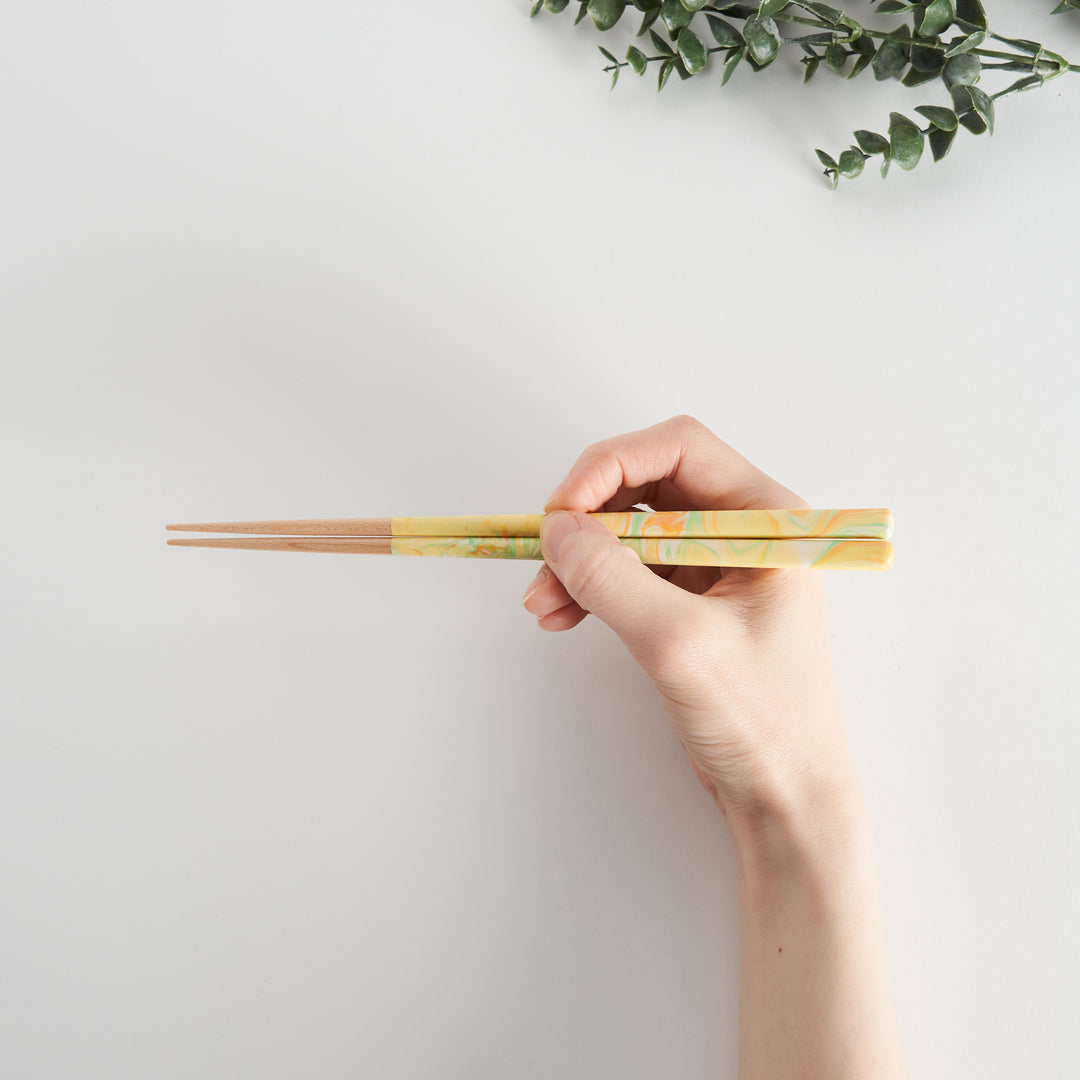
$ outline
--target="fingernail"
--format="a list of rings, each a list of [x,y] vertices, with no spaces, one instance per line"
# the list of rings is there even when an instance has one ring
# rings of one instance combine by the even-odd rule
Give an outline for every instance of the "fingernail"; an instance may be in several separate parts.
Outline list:
[[[582,529],[579,523],[570,513],[556,512],[547,516],[541,526],[541,548],[547,558],[557,561],[566,538]]]
[[[535,577],[526,590],[522,598],[522,604],[526,603],[549,578],[551,571],[545,564],[537,573]]]

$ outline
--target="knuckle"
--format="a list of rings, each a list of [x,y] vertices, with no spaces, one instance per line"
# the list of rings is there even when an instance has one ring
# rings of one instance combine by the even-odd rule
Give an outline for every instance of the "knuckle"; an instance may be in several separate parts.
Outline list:
[[[591,468],[604,467],[615,455],[614,440],[606,439],[591,443],[582,454],[582,461],[586,462]]]
[[[583,456],[607,456],[611,449],[613,444],[617,441],[618,436],[611,436],[604,438],[595,440],[588,445],[583,453]]]
[[[704,424],[695,417],[689,414],[681,414],[672,418],[669,422],[675,429],[686,434],[697,433],[708,430]]]
[[[604,440],[591,444],[582,454],[574,470],[578,475],[587,479],[590,488],[596,495],[607,489],[617,487],[622,477],[622,469],[619,459],[616,440]]]

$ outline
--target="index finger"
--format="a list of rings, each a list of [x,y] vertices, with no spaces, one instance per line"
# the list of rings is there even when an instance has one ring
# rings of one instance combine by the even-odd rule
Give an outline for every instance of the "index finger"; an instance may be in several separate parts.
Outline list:
[[[679,416],[642,430],[604,440],[587,448],[549,498],[544,509],[548,512],[560,509],[593,511],[614,502],[644,502],[656,509],[805,509],[808,503],[758,469],[692,416]]]

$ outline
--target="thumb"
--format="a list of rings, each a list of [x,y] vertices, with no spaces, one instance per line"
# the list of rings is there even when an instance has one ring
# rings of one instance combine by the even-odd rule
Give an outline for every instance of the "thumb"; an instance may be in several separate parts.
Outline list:
[[[581,607],[597,616],[614,630],[640,662],[648,668],[655,647],[677,629],[686,616],[691,595],[668,583],[644,565],[633,551],[622,545],[611,531],[584,513],[559,511],[547,514],[541,526],[540,541],[545,560],[571,596]]]

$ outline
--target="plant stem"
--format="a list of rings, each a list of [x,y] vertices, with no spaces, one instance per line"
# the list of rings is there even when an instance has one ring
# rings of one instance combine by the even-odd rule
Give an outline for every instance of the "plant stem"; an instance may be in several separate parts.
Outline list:
[[[894,31],[885,31],[862,28],[860,35],[881,41],[893,41],[901,45],[917,46],[938,51],[945,51],[948,47],[943,43],[931,40],[915,39]],[[1051,61],[1041,59],[1038,54],[1010,53],[978,48],[970,50],[973,55],[1022,63],[1035,73],[1040,73],[1036,65],[1045,64],[1057,70],[1062,70]],[[774,20],[780,22],[789,22],[813,27],[824,32],[833,32],[838,44],[854,40],[850,34],[822,20],[782,13],[773,16]],[[1080,70],[1080,65],[1069,65],[1067,69],[1071,71]]]
[[[987,49],[975,48],[968,51],[974,55],[991,59],[999,59],[1020,65],[1012,70],[1029,70],[1034,74],[1046,74],[1052,77],[1065,71],[1080,73],[1080,65],[1069,64],[1064,68],[1052,61],[1042,58],[1040,54],[1010,53]],[[850,33],[820,19],[788,14],[782,12],[772,16],[775,21],[793,23],[808,26],[833,35],[835,44],[845,44],[855,40]],[[902,45],[915,46],[943,52],[949,47],[938,41],[914,39],[895,31],[886,31],[861,28],[860,35],[879,41],[892,41]],[[736,46],[706,48],[709,53],[726,52]],[[645,58],[647,63],[659,60],[673,59],[675,57],[659,55]],[[608,65],[602,70],[611,71],[615,67],[629,66],[625,61],[613,65]],[[789,39],[782,39],[782,43],[787,44]]]
[[[1000,68],[1004,70],[1030,70],[1034,74],[1043,74],[1030,64],[1038,58],[1020,54],[1009,54],[978,50],[971,50],[974,54],[994,58],[999,58],[1021,66],[1011,68],[1006,65],[986,65],[986,70],[994,70]],[[644,56],[646,63],[677,59],[677,54],[670,55],[661,54],[654,56]],[[711,54],[728,52],[739,46],[717,47],[707,47],[706,51]],[[630,66],[628,61],[623,61],[607,65],[601,70],[608,72],[618,68]],[[1052,65],[1060,75],[1063,70],[1080,73],[1080,65],[1069,64],[1064,70]],[[849,51],[847,55],[859,55],[853,51]],[[1052,63],[1047,60],[1042,63]]]

